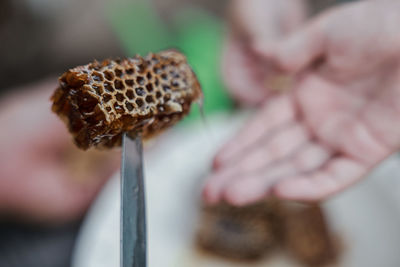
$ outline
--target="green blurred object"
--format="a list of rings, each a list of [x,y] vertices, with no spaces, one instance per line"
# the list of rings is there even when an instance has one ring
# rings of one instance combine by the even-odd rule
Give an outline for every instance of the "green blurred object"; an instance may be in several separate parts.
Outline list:
[[[178,15],[175,20],[176,29],[178,34],[177,39],[179,44],[179,48],[187,57],[189,62],[197,75],[202,87],[204,95],[204,112],[206,115],[220,111],[232,109],[232,102],[225,90],[221,79],[220,68],[220,63],[222,44],[223,29],[222,24],[218,19],[198,10],[185,10]],[[198,118],[199,114],[193,109],[188,119]]]
[[[120,40],[128,56],[131,56],[137,53],[142,55],[168,48],[176,48],[183,52],[187,57],[190,64],[193,68],[202,86],[204,97],[203,109],[206,116],[213,113],[232,109],[233,106],[232,101],[224,89],[220,73],[220,61],[222,45],[223,25],[221,21],[217,18],[212,16],[201,10],[195,9],[184,9],[177,14],[173,20],[174,21],[170,27],[175,30],[170,31],[164,22],[163,23],[152,8],[149,2],[143,1],[127,2],[126,0],[117,2],[109,7],[110,18],[111,24]],[[190,114],[184,121],[190,121],[200,118],[200,113],[198,108],[193,108]]]
[[[107,13],[111,26],[115,32],[128,56],[132,56],[136,54],[144,55],[148,53],[168,48],[175,45],[172,41],[173,39],[166,26],[152,8],[149,1],[145,0],[116,0],[114,1],[110,1],[107,6]]]

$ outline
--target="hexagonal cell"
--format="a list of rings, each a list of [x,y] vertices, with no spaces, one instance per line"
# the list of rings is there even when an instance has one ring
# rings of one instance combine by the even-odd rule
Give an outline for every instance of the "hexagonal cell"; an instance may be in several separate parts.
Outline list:
[[[146,94],[145,90],[141,87],[136,87],[138,88],[135,88],[136,95],[140,96],[144,96]]]
[[[135,74],[134,73],[134,69],[133,68],[130,68],[126,69],[126,74],[131,75]]]
[[[102,82],[104,79],[102,74],[98,72],[93,72],[92,75],[93,80],[97,82]]]
[[[136,67],[138,71],[138,73],[144,73],[146,69],[145,64],[141,63],[141,64],[136,65]]]
[[[154,67],[153,70],[154,73],[158,75],[161,74],[162,70],[161,72],[161,68],[157,67]]]
[[[109,81],[113,81],[114,77],[114,73],[112,71],[108,70],[106,70],[105,72],[104,70],[104,75],[107,80]]]
[[[126,107],[128,111],[132,111],[134,108],[134,107],[130,102],[126,101],[125,104]]]
[[[118,104],[119,103],[114,103],[114,111],[115,109],[116,113],[121,114],[125,113],[125,111],[122,105]]]
[[[145,84],[145,80],[144,77],[140,76],[139,75],[136,79],[136,82],[140,85],[144,85]]]
[[[117,90],[123,90],[125,86],[124,85],[122,81],[118,79],[117,78],[114,82],[114,85]]]
[[[172,80],[170,84],[171,84],[172,87],[179,87],[179,82],[176,80]]]
[[[167,85],[163,84],[162,87],[163,91],[166,92],[170,91],[172,89]]]
[[[100,84],[93,84],[92,87],[99,96],[103,93],[103,86]]]
[[[112,98],[113,97],[109,94],[103,94],[102,98],[105,103],[109,102]]]
[[[133,87],[134,85],[134,80],[130,79],[126,79],[125,82],[126,85],[130,87]]]
[[[153,85],[150,83],[149,82],[146,86],[147,93],[148,92],[150,93],[153,92]]]
[[[154,103],[154,99],[152,95],[148,95],[145,97],[145,101],[148,103]]]
[[[135,101],[135,103],[139,106],[137,107],[142,107],[144,104],[144,102],[142,98],[137,98]]]
[[[123,71],[122,70],[117,68],[118,69],[114,69],[116,70],[114,71],[116,76],[120,78],[122,78],[123,74]]]
[[[104,82],[104,88],[107,92],[111,92],[111,93],[115,91],[114,86],[109,82]]]
[[[125,98],[123,94],[119,93],[118,92],[115,96],[117,100],[118,101],[122,102]]]
[[[128,99],[132,99],[131,100],[134,98],[134,94],[133,90],[128,89],[125,94],[128,98]]]

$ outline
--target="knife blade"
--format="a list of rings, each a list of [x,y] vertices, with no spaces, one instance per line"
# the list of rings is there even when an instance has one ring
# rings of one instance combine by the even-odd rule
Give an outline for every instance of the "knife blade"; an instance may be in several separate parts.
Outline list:
[[[120,238],[120,267],[147,267],[147,244],[146,221],[145,196],[145,188],[143,171],[142,141],[140,135],[133,139],[125,133],[122,138],[121,184],[121,197]]]

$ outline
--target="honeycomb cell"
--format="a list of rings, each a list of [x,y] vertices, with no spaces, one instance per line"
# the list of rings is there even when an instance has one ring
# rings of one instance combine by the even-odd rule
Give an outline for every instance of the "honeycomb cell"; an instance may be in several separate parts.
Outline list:
[[[93,80],[97,82],[99,82],[103,81],[103,75],[100,73],[96,72],[95,71],[92,75]]]
[[[124,85],[122,81],[118,79],[117,78],[114,82],[115,89],[119,90],[123,90],[124,89]]]
[[[179,82],[175,81],[177,80],[172,80],[171,82],[171,86],[174,87],[179,87]]]
[[[135,88],[136,95],[140,96],[144,96],[146,94],[145,90],[141,87],[137,87],[139,88]]]
[[[102,98],[105,103],[109,102],[112,98],[112,96],[108,94],[104,94],[102,97]]]
[[[113,73],[110,71],[106,71],[105,70],[104,75],[106,79],[106,80],[111,81],[113,81],[114,77],[114,73]]]
[[[122,105],[118,104],[119,103],[114,103],[114,108],[117,113],[121,114],[125,113],[125,112]]]
[[[167,85],[162,85],[162,88],[164,92],[166,92],[170,91],[171,88]]]
[[[120,78],[122,78],[123,74],[122,70],[118,69],[115,69],[115,75]]]
[[[126,79],[125,82],[126,85],[130,87],[133,87],[134,85],[134,80],[132,79]]]
[[[126,74],[129,75],[133,75],[134,71],[134,69],[133,68],[130,68],[126,69]]]
[[[76,144],[83,149],[94,147],[106,148],[120,145],[122,133],[127,132],[132,135],[140,133],[144,138],[148,138],[173,125],[189,112],[191,104],[201,97],[201,88],[195,75],[182,54],[174,50],[168,50],[155,54],[151,53],[145,57],[136,56],[128,59],[96,61],[87,65],[76,67],[64,73],[59,79],[59,85],[52,97],[53,103],[52,110],[60,116],[67,125],[74,138]]]
[[[128,111],[132,111],[134,108],[132,104],[128,102],[125,102],[125,105]]]
[[[161,69],[158,67],[154,67],[153,70],[154,73],[158,75],[159,74],[161,74]]]
[[[104,88],[106,91],[111,93],[115,91],[114,87],[113,86],[110,82],[104,82]]]
[[[118,101],[122,102],[124,99],[125,98],[123,94],[119,93],[118,92],[115,96],[117,100]]]
[[[135,100],[135,103],[139,106],[137,107],[142,107],[144,105],[144,101],[140,98],[139,98]]]
[[[92,85],[92,87],[96,92],[99,96],[100,95],[104,92],[103,91],[102,85],[97,84],[93,84],[95,85]]]
[[[136,80],[136,82],[140,85],[144,85],[145,84],[145,80],[142,76],[138,76]]]
[[[154,99],[152,95],[147,95],[145,99],[146,103],[154,103]]]
[[[133,90],[127,90],[125,94],[127,97],[127,98],[131,100],[134,99],[134,95]]]
[[[138,65],[137,66],[138,73],[144,73],[146,69],[145,65],[142,63]]]
[[[146,89],[148,93],[154,92],[153,91],[153,85],[150,83],[149,83],[146,85]]]

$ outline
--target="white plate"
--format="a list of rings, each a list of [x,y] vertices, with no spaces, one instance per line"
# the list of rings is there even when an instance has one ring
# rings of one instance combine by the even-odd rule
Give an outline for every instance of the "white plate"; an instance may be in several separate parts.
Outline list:
[[[276,255],[261,262],[250,264],[227,262],[217,258],[207,257],[197,252],[193,245],[193,237],[198,216],[199,196],[203,180],[209,168],[213,155],[227,137],[233,134],[243,120],[222,116],[211,119],[207,128],[202,124],[178,127],[161,137],[145,154],[145,175],[147,191],[147,202],[149,241],[149,267],[188,267],[263,266],[280,267],[297,265],[282,255]],[[400,267],[400,162],[398,156],[393,156],[384,163],[365,181],[326,203],[325,208],[329,216],[332,227],[341,236],[345,251],[339,266],[354,267]],[[119,266],[119,174],[116,174],[108,183],[92,207],[84,223],[78,238],[73,259],[73,267],[110,267]]]

